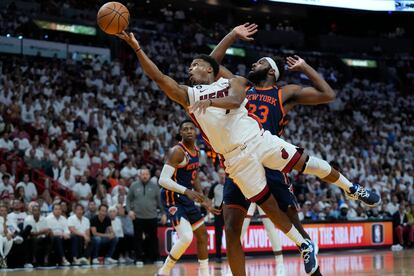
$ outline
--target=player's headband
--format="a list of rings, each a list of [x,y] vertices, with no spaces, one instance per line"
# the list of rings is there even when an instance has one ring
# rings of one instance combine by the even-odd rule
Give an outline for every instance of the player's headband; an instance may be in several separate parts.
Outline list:
[[[264,57],[265,60],[270,64],[271,68],[275,70],[275,73],[274,73],[276,80],[277,81],[280,75],[279,70],[276,64],[276,63],[272,58],[268,57]]]

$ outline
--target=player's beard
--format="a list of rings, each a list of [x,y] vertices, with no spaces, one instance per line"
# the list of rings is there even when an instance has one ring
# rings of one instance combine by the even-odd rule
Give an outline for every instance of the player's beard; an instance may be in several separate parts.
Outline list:
[[[267,74],[269,69],[264,69],[257,71],[253,72],[249,72],[247,76],[247,79],[254,84],[257,85],[262,81],[263,81],[267,78]]]

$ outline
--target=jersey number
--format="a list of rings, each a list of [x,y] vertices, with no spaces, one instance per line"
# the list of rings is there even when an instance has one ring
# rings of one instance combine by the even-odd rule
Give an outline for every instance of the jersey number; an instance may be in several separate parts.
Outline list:
[[[265,123],[267,121],[267,117],[269,112],[269,108],[265,105],[260,105],[258,108],[255,104],[251,104],[250,102],[249,106],[250,112],[256,114],[259,119],[260,124],[261,123]],[[258,113],[255,112],[258,111]]]

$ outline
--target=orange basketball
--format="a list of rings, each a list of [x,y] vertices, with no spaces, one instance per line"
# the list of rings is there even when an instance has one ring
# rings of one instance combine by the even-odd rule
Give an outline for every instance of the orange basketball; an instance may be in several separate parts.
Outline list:
[[[128,9],[122,4],[118,2],[108,2],[102,6],[99,10],[97,14],[97,24],[105,33],[113,35],[114,34],[120,33],[128,27],[130,15]]]

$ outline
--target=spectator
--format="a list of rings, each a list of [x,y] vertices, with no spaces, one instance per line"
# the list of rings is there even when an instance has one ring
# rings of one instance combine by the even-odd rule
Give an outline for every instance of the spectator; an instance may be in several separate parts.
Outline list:
[[[23,187],[24,189],[25,198],[25,202],[29,202],[36,199],[38,194],[37,191],[36,186],[31,182],[30,181],[30,177],[28,173],[24,173],[22,181],[17,184],[16,187],[16,191],[19,187]]]
[[[27,255],[26,260],[25,268],[31,268],[38,265],[47,265],[49,262],[49,256],[51,249],[52,244],[51,235],[51,231],[48,226],[46,218],[40,214],[40,209],[38,205],[34,205],[32,209],[32,215],[27,216],[24,221],[24,227],[31,227],[30,237],[28,241]]]
[[[99,184],[97,188],[97,192],[93,198],[97,206],[104,204],[108,206],[112,206],[112,200],[111,195],[107,193],[106,187],[102,184]]]
[[[65,170],[63,175],[61,175],[58,181],[65,187],[69,189],[73,189],[76,183],[75,184],[75,179],[73,175],[72,176],[70,170]]]
[[[9,138],[9,132],[6,131],[2,133],[0,140],[0,149],[4,149],[9,151],[13,149],[13,143]]]
[[[52,163],[52,166],[48,167],[46,170],[46,174],[50,177],[55,180],[58,180],[60,177],[61,170],[59,166],[59,162],[58,160],[54,160]],[[69,175],[70,177],[70,173],[69,171]],[[64,185],[62,182],[60,183]]]
[[[88,204],[88,208],[86,212],[85,213],[85,217],[89,219],[90,220],[97,214],[97,210],[96,203],[94,201],[90,201]]]
[[[9,199],[14,193],[14,189],[10,182],[10,175],[6,174],[3,174],[2,178],[2,182],[0,182],[0,199]]]
[[[157,207],[162,213],[161,223],[165,224],[167,219],[162,207],[160,200],[160,192],[158,184],[149,181],[151,176],[149,171],[146,167],[140,170],[139,179],[131,185],[127,198],[127,209],[129,210],[129,214],[133,219],[136,250],[136,265],[143,265],[143,235],[145,232],[146,246],[146,253],[151,262],[157,262],[159,256],[157,231],[158,219]]]
[[[126,214],[125,208],[122,204],[117,204],[118,214],[119,219],[120,219],[123,231],[124,237],[120,247],[122,252],[123,251],[124,252],[125,260],[128,263],[133,262],[133,259],[131,258],[132,254],[133,253],[131,253],[134,248],[134,232],[133,223],[130,217]]]
[[[100,205],[98,210],[98,214],[94,216],[91,220],[91,228],[93,247],[92,259],[92,264],[99,264],[98,256],[101,248],[105,245],[109,245],[109,249],[105,255],[105,264],[115,264],[118,262],[112,258],[115,252],[118,241],[118,239],[115,235],[111,225],[111,220],[107,215],[108,205]]]
[[[7,263],[6,258],[10,251],[13,245],[13,235],[8,231],[5,219],[6,219],[4,214],[2,214],[3,212],[1,213],[0,214],[0,268],[5,269],[3,268],[7,268]],[[4,210],[4,206],[0,206],[0,209]]]
[[[111,225],[115,235],[118,239],[118,242],[116,251],[116,255],[119,256],[118,261],[119,259],[119,263],[124,263],[126,262],[125,253],[125,248],[126,248],[123,229],[122,224],[120,219],[117,215],[118,211],[116,206],[113,206],[108,209],[109,217],[111,220]]]
[[[81,204],[86,208],[90,199],[92,198],[92,192],[91,187],[89,183],[87,183],[87,179],[86,176],[81,176],[80,181],[80,183],[77,183],[73,188],[73,190],[77,199],[79,202]]]
[[[133,168],[133,164],[131,160],[130,159],[127,163],[127,166],[126,166],[122,169],[120,173],[122,177],[128,180],[128,179],[133,178],[138,174],[138,170],[134,167]]]
[[[68,227],[71,234],[71,245],[73,261],[74,265],[89,265],[88,257],[89,259],[90,238],[90,223],[89,219],[84,216],[84,207],[80,203],[76,204],[74,209],[75,213],[69,217],[68,222]]]
[[[394,213],[393,218],[393,225],[398,241],[399,245],[403,248],[406,244],[404,241],[406,240],[406,236],[408,237],[408,241],[411,245],[414,242],[412,234],[412,227],[408,223],[407,211],[404,203],[401,203],[397,212]]]
[[[64,254],[65,248],[65,241],[70,239],[70,232],[68,226],[67,220],[62,214],[62,208],[60,203],[54,203],[52,207],[52,213],[48,215],[46,219],[48,227],[51,231],[52,235],[52,244],[58,259],[57,260],[58,263],[64,266],[68,266],[71,264],[67,260]]]
[[[75,168],[79,170],[81,174],[85,174],[84,173],[91,164],[90,158],[86,152],[86,148],[82,147],[79,152],[76,152],[75,156],[73,159],[73,164],[75,167]]]
[[[105,178],[109,178],[115,171],[116,170],[115,165],[115,161],[111,160],[110,162],[109,160],[108,166],[109,167],[107,167],[103,170],[103,174]]]
[[[392,201],[387,204],[385,209],[392,217],[399,209],[399,200],[396,194],[392,196]]]
[[[213,204],[214,208],[219,209],[222,204],[223,198],[223,191],[226,175],[223,169],[218,170],[219,177],[219,181],[212,185],[208,194],[208,198],[213,200]],[[222,240],[223,228],[224,224],[223,213],[218,214],[220,215],[214,215],[215,242],[216,254],[216,261],[220,264],[222,261],[222,252],[221,254]]]

